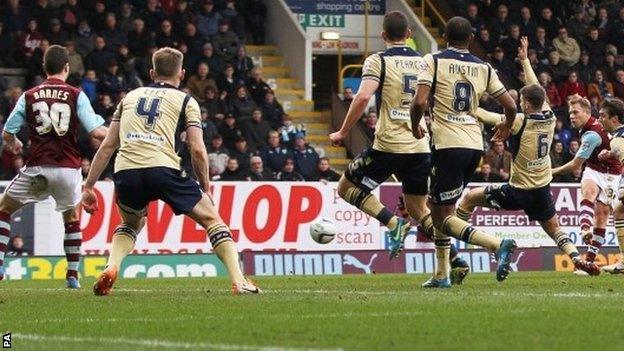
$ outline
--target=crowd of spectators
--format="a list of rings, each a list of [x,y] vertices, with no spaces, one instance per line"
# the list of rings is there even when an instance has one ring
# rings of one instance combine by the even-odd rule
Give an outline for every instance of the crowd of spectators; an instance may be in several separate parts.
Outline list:
[[[577,94],[586,98],[591,102],[593,115],[597,116],[600,104],[605,98],[614,97],[624,99],[624,39],[624,1],[607,0],[603,1],[582,0],[568,1],[546,0],[542,1],[448,0],[458,11],[471,22],[476,41],[487,53],[487,58],[505,85],[517,100],[517,90],[524,85],[524,75],[517,59],[517,51],[521,36],[529,37],[529,59],[541,85],[545,88],[552,108],[558,119],[554,142],[551,151],[552,166],[557,167],[572,159],[579,146],[579,132],[571,128],[567,108],[568,98]],[[486,145],[487,151],[483,159],[483,165],[475,175],[474,180],[485,180],[500,179],[506,182],[509,178],[511,156],[504,145]],[[568,182],[578,181],[579,173],[555,177],[555,181]],[[487,99],[483,103],[484,107],[494,110],[498,107]]]
[[[326,173],[327,159],[321,159],[314,148],[305,143],[306,126],[294,124],[277,100],[271,87],[263,77],[263,71],[246,52],[245,44],[263,44],[267,9],[262,0],[167,0],[97,1],[7,0],[0,11],[0,67],[19,67],[27,69],[26,88],[39,84],[46,78],[42,69],[43,54],[50,45],[59,44],[67,47],[70,54],[70,75],[68,83],[81,88],[89,98],[96,112],[109,121],[118,103],[128,91],[150,83],[149,71],[152,53],[160,47],[175,47],[185,54],[184,67],[186,75],[181,88],[199,101],[202,115],[204,138],[209,155],[211,176],[216,180],[337,180],[336,175]],[[0,127],[23,91],[20,87],[7,87],[5,80],[0,77],[0,91],[5,96],[0,102]],[[13,155],[5,150],[0,166],[0,179],[11,179],[23,165],[24,155]],[[90,161],[99,145],[82,131],[79,141],[83,153],[82,172],[86,175],[90,167]],[[183,143],[185,135],[180,133],[179,148],[183,169],[192,174],[188,150]],[[112,178],[112,162],[102,179]],[[18,135],[27,144],[28,136],[25,130]]]

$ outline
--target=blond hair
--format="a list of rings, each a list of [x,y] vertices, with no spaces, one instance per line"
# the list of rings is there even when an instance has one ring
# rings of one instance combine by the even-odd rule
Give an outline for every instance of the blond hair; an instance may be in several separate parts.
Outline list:
[[[152,57],[153,68],[157,76],[166,78],[175,77],[179,73],[182,68],[183,54],[178,50],[173,48],[167,47],[163,47],[155,52]]]
[[[568,104],[570,107],[575,104],[576,104],[580,105],[583,110],[587,113],[591,113],[591,104],[589,100],[577,94],[573,95],[568,97]]]

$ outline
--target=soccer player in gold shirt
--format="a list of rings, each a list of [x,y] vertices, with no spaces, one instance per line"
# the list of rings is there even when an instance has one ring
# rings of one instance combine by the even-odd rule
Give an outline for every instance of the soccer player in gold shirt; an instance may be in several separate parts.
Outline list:
[[[476,206],[480,206],[502,210],[523,210],[531,220],[537,220],[545,231],[556,243],[558,247],[570,257],[576,268],[592,275],[597,275],[601,272],[594,263],[582,260],[579,252],[566,233],[561,230],[556,213],[550,187],[552,176],[551,162],[549,152],[554,134],[556,119],[547,100],[546,93],[540,85],[527,57],[528,39],[523,37],[517,53],[524,71],[527,85],[520,90],[520,106],[523,112],[517,115],[511,130],[510,144],[513,156],[510,181],[502,185],[492,185],[472,189],[464,198],[456,211],[457,216],[468,222]],[[499,122],[505,117],[479,108],[476,116],[485,121]]]
[[[501,240],[473,228],[465,221],[455,215],[455,205],[479,163],[483,152],[483,142],[480,124],[475,115],[480,98],[486,93],[494,97],[504,108],[506,117],[505,122],[500,125],[493,139],[503,141],[508,137],[516,112],[515,103],[502,84],[493,68],[470,53],[468,47],[474,36],[469,22],[463,17],[452,17],[446,25],[445,38],[448,43],[448,48],[438,53],[426,55],[418,73],[417,89],[411,105],[411,115],[412,125],[419,125],[429,101],[432,120],[432,163],[430,197],[431,201],[431,215],[435,229],[435,242],[437,262],[436,269],[433,277],[422,286],[428,288],[441,288],[450,287],[449,266],[450,235],[467,242],[489,248],[495,248],[498,261],[497,280],[504,280],[509,273],[511,256],[516,246],[515,242],[509,239]],[[414,135],[418,140],[425,137],[421,129],[413,129]]]
[[[149,71],[154,83],[150,86],[138,88],[128,93],[119,104],[113,116],[108,134],[95,156],[85,184],[82,201],[86,211],[91,213],[97,210],[97,199],[93,190],[96,181],[108,163],[113,152],[118,149],[114,178],[118,209],[123,221],[115,230],[112,242],[112,247],[106,268],[93,287],[95,295],[108,295],[116,279],[122,260],[133,248],[138,234],[145,224],[146,206],[151,201],[159,199],[170,205],[176,215],[185,214],[204,227],[215,252],[227,268],[232,284],[232,293],[237,294],[260,293],[259,289],[252,283],[246,280],[240,269],[238,255],[230,230],[220,217],[209,192],[209,178],[208,159],[203,140],[200,110],[196,99],[177,89],[186,72],[182,68],[183,54],[177,50],[166,47],[155,52],[152,58],[153,68]],[[180,169],[180,160],[175,151],[176,131],[179,123],[183,123],[195,173],[200,184],[183,175]]]

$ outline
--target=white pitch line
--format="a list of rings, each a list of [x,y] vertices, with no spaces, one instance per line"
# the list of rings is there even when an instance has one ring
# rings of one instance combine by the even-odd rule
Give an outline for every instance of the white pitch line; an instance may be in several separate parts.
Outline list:
[[[620,292],[600,293],[593,293],[571,292],[560,293],[556,292],[550,293],[532,293],[526,292],[512,293],[497,291],[482,290],[477,292],[470,293],[456,289],[449,289],[447,290],[432,290],[425,292],[432,296],[436,295],[441,296],[480,296],[487,295],[498,296],[520,297],[524,296],[535,297],[572,298],[584,297],[603,298],[620,297],[624,297],[624,293]],[[381,296],[389,296],[412,295],[423,290],[418,287],[414,287],[413,291],[378,291],[336,290],[314,289],[266,289],[262,292],[267,295],[278,294],[299,294],[322,295],[358,295]],[[115,292],[146,293],[153,293],[158,292],[162,293],[173,292],[179,293],[190,292],[201,292],[208,291],[211,293],[230,293],[229,289],[200,288],[192,289],[149,289],[119,288],[113,291]],[[26,291],[49,292],[67,291],[72,294],[74,292],[64,288],[8,288],[3,291]]]
[[[182,342],[154,339],[136,339],[103,337],[99,338],[93,337],[79,337],[59,335],[26,334],[19,333],[12,333],[13,343],[20,340],[39,341],[63,342],[86,343],[109,344],[115,344],[131,346],[137,346],[153,348],[178,349],[227,350],[258,351],[341,351],[344,349],[338,348],[331,349],[313,348],[298,348],[274,346],[258,346],[239,344],[213,343],[203,342]]]

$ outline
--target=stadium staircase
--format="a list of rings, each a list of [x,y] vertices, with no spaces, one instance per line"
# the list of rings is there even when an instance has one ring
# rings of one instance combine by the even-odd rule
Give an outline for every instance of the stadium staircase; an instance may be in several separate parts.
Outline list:
[[[330,125],[330,111],[314,111],[314,101],[305,99],[305,91],[299,88],[298,80],[290,77],[290,69],[283,57],[278,55],[277,47],[273,45],[246,45],[248,55],[253,59],[254,63],[262,67],[263,75],[268,84],[275,92],[277,99],[282,105],[287,114],[291,116],[295,125],[304,124],[306,128],[306,139],[317,151],[322,156],[328,157],[332,168],[338,171],[344,171],[349,161],[346,156],[346,148],[331,146],[327,135],[331,132]]]

